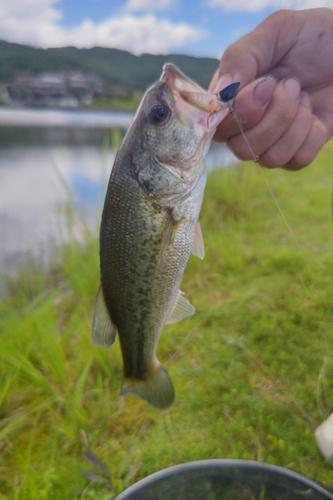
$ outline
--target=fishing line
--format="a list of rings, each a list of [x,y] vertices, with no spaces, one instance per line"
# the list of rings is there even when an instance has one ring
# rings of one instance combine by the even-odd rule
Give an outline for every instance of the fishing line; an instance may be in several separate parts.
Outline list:
[[[231,115],[232,115],[253,158],[253,160],[257,167],[269,191],[289,233],[293,241],[295,246],[298,251],[309,274],[331,318],[333,319],[333,314],[331,308],[330,308],[321,288],[318,283],[297,241],[276,197],[263,171],[263,169],[259,164],[259,158],[254,152],[242,128],[242,122],[236,114],[230,102],[231,100],[235,98],[241,82],[234,82],[218,93],[221,101],[227,105]]]

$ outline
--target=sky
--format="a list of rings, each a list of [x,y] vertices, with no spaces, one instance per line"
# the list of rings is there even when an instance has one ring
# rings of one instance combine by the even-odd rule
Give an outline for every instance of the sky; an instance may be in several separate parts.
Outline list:
[[[129,51],[136,55],[144,53],[159,54],[167,54],[174,53],[219,58],[227,46],[254,28],[269,14],[282,8],[299,9],[317,7],[333,7],[333,0],[0,0],[0,39],[7,41],[44,48],[53,47],[75,46],[79,48],[90,48],[96,46],[111,47]]]

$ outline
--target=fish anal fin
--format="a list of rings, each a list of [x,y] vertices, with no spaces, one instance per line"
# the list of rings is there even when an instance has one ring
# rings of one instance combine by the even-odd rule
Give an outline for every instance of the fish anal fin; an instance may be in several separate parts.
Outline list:
[[[104,348],[108,348],[114,343],[116,336],[117,331],[117,327],[112,323],[105,301],[103,291],[101,285],[100,287],[97,296],[93,320],[92,333],[92,338],[93,344],[97,347]]]
[[[193,305],[184,297],[183,293],[179,289],[176,300],[171,310],[167,319],[166,324],[176,323],[182,320],[195,314],[195,309]]]
[[[194,235],[194,239],[193,243],[192,252],[193,254],[201,259],[203,259],[205,254],[203,237],[202,234],[200,223],[198,220],[195,227]]]
[[[139,380],[127,378],[124,378],[121,390],[121,395],[130,394],[134,394],[143,399],[156,408],[161,409],[166,409],[172,405],[175,397],[174,388],[171,380],[165,368],[157,361],[156,367],[148,375],[145,379]]]

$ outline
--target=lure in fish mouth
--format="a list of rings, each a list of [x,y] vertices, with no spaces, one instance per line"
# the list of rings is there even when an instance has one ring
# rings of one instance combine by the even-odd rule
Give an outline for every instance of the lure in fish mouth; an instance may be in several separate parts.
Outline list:
[[[162,76],[146,93],[118,152],[111,173],[103,210],[100,232],[100,286],[97,298],[93,322],[93,344],[99,347],[108,347],[112,345],[118,332],[122,354],[124,373],[121,394],[134,393],[156,408],[166,409],[174,402],[174,388],[168,373],[156,358],[156,349],[163,326],[168,323],[173,323],[193,315],[195,310],[179,289],[184,270],[191,252],[203,259],[204,247],[199,221],[199,217],[206,179],[205,158],[217,125],[228,113],[228,108],[213,95],[208,93],[187,77],[172,64],[164,64]]]

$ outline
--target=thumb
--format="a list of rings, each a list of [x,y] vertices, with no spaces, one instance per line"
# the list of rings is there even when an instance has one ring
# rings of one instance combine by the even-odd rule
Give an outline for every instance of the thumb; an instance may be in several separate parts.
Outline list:
[[[268,73],[291,48],[304,19],[303,15],[299,13],[297,14],[286,11],[279,11],[269,16],[251,32],[243,37],[239,40],[228,47],[222,56],[217,73],[214,76],[210,88],[216,93],[222,90],[221,83],[223,85],[228,74],[230,83],[240,81],[242,88],[259,77]]]

